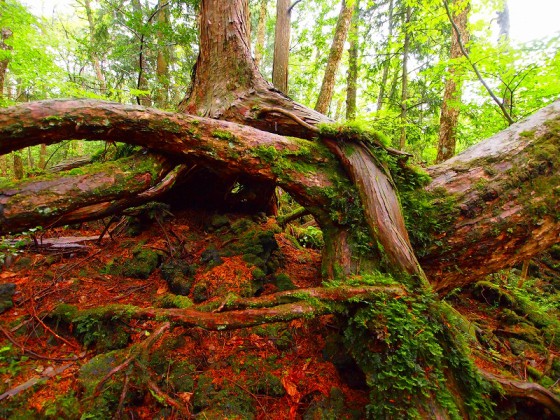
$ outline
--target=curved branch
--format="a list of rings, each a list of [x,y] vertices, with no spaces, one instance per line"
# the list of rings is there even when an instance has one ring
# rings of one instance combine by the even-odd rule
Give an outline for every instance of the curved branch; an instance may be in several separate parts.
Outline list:
[[[480,368],[479,370],[480,374],[489,381],[499,384],[507,396],[511,397],[527,399],[531,400],[547,408],[557,416],[560,416],[560,399],[554,394],[547,389],[537,383],[525,382],[499,376],[493,374]]]

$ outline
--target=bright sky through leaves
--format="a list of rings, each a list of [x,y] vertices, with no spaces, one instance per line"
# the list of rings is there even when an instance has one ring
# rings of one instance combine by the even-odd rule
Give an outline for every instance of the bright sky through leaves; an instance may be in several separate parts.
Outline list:
[[[508,0],[510,10],[511,28],[511,37],[512,41],[525,42],[549,36],[560,32],[560,23],[558,19],[560,15],[560,0]],[[31,8],[34,13],[49,16],[55,11],[56,13],[73,14],[71,4],[75,2],[72,0],[22,0]],[[487,18],[489,21],[495,17],[492,16]]]

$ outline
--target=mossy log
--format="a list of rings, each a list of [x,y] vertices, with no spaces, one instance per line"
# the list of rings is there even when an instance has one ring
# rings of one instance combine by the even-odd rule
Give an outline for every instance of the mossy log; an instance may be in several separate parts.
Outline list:
[[[51,227],[101,218],[133,206],[137,206],[153,200],[170,189],[187,169],[185,165],[179,165],[174,168],[168,160],[153,154],[134,156],[116,161],[92,166],[55,175],[47,175],[22,181],[16,184],[0,182],[0,234],[19,231],[38,226]]]
[[[434,193],[432,217],[452,220],[435,232],[428,231],[432,244],[420,259],[421,265],[433,285],[439,290],[446,290],[473,282],[485,275],[527,259],[557,242],[560,229],[559,170],[560,142],[558,141],[560,102],[555,102],[526,120],[475,146],[453,159],[429,170],[433,180],[427,188],[429,194]],[[204,165],[223,175],[242,174],[252,179],[278,184],[312,213],[326,233],[325,254],[335,255],[331,260],[349,266],[353,263],[351,247],[344,229],[331,220],[329,213],[330,200],[327,193],[339,181],[347,177],[336,158],[320,143],[283,137],[232,123],[106,102],[84,100],[32,102],[0,111],[0,153],[6,153],[20,148],[43,143],[48,144],[72,138],[120,140],[144,146],[171,156],[189,165]],[[104,192],[97,188],[97,195],[102,196],[122,187],[117,178]],[[15,231],[26,226],[3,222],[3,231]],[[421,230],[425,224],[420,214],[414,224]],[[441,196],[449,198],[445,206],[439,201]]]
[[[453,158],[428,169],[433,180],[427,188],[431,192],[442,191],[453,200],[453,206],[446,210],[452,212],[453,216],[450,223],[436,235],[427,253],[421,261],[437,289],[444,290],[460,287],[482,278],[486,275],[529,259],[541,251],[549,248],[560,240],[560,101],[557,101],[524,120],[485,140]]]

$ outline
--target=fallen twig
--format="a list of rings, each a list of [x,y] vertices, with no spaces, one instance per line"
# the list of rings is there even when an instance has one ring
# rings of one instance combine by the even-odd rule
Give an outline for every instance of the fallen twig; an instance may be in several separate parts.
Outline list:
[[[40,376],[33,377],[24,383],[0,395],[0,401],[4,400],[4,399],[9,397],[14,396],[32,387],[41,381],[47,379],[49,379],[60,374],[66,370],[75,363],[68,363],[55,369],[51,367],[47,367]]]

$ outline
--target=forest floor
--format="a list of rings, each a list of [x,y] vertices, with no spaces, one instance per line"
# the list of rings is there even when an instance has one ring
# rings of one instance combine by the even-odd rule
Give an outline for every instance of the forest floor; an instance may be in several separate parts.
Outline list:
[[[132,218],[118,219],[100,243],[90,239],[99,237],[104,225],[97,221],[70,228],[57,228],[16,237],[29,242],[32,235],[41,244],[53,238],[82,238],[80,247],[64,245],[35,247],[32,242],[8,258],[0,274],[0,285],[15,284],[14,305],[0,315],[0,418],[163,418],[244,418],[271,419],[288,418],[321,419],[364,418],[368,395],[365,379],[342,345],[342,324],[332,315],[229,331],[214,331],[176,326],[161,330],[161,321],[98,317],[95,309],[112,304],[167,308],[197,307],[216,312],[231,293],[245,297],[298,288],[321,286],[320,251],[299,244],[316,245],[317,237],[295,237],[280,229],[274,219],[262,216],[216,215],[195,211],[168,212],[156,207]],[[517,379],[536,381],[554,391],[560,391],[559,326],[549,321],[549,315],[558,320],[560,277],[555,270],[559,261],[550,253],[530,267],[533,275],[521,286],[515,274],[500,273],[490,282],[449,295],[446,300],[469,321],[466,330],[482,344],[474,350],[477,366],[494,373],[508,372]],[[504,401],[500,409],[506,418],[531,418],[534,414]],[[1,251],[5,257],[19,247],[13,244]]]

